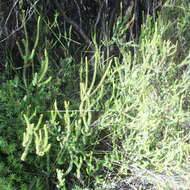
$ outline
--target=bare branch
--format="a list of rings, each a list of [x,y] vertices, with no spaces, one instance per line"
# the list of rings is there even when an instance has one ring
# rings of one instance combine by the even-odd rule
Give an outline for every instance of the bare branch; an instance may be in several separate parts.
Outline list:
[[[85,41],[87,45],[88,45],[91,50],[94,50],[95,48],[91,40],[85,33],[81,27],[74,21],[69,18],[65,13],[64,9],[60,6],[57,0],[55,0],[56,5],[57,7],[60,11],[66,22],[72,25],[75,30],[80,34]]]
[[[4,38],[1,40],[0,39],[0,43],[1,43],[7,40],[12,36],[19,31],[24,27],[24,23],[26,24],[27,22],[32,16],[35,11],[35,9],[34,11],[36,4],[41,0],[36,0],[31,6],[29,10],[27,11],[24,19],[21,25],[19,26],[8,35]],[[6,24],[8,21],[8,19],[6,19]],[[3,27],[7,26],[5,25],[5,23]],[[13,7],[15,5],[14,3]],[[8,14],[10,15],[10,13]],[[10,18],[10,16],[8,17]]]
[[[80,24],[80,28],[82,25],[82,17],[80,8],[76,0],[74,0],[75,4],[76,4],[79,17],[80,23],[79,21]]]
[[[103,7],[104,3],[101,3],[98,13],[95,24],[94,29],[96,30],[98,23],[99,23],[102,12]]]

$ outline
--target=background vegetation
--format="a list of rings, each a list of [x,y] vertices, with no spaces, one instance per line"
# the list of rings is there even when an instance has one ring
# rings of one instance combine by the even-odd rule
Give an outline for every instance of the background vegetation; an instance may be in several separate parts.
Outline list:
[[[96,0],[70,1],[32,1],[17,0],[17,1],[0,1],[0,14],[2,15],[0,36],[1,40],[0,113],[0,190],[58,190],[143,189],[180,190],[189,188],[190,174],[189,176],[190,134],[189,128],[190,122],[189,108],[190,90],[190,56],[189,47],[190,5],[188,1],[179,1],[175,0],[161,1],[133,0],[135,1],[111,0],[100,1]]]

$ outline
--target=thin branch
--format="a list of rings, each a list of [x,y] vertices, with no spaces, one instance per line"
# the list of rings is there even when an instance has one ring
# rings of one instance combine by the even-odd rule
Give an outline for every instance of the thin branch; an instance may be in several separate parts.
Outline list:
[[[83,30],[76,22],[72,20],[66,15],[64,10],[59,4],[57,0],[55,0],[56,5],[57,7],[60,11],[66,22],[72,25],[75,30],[80,34],[85,41],[87,45],[88,45],[91,50],[95,50],[95,48],[92,42],[88,36],[87,36]]]
[[[11,9],[12,10],[10,10],[5,22],[4,26],[6,26],[7,23],[12,13],[19,2],[19,0],[16,0],[13,5]]]
[[[0,39],[0,43],[1,43],[7,40],[8,39],[23,28],[24,27],[24,23],[26,23],[32,16],[35,11],[35,9],[34,11],[36,4],[41,0],[36,0],[34,3],[27,12],[25,16],[24,21],[20,26],[21,27],[18,27],[14,30],[8,35],[4,38],[1,40]],[[5,27],[5,26],[6,25],[2,26]]]
[[[81,28],[82,24],[82,20],[81,11],[79,6],[76,0],[74,0],[75,4],[76,4],[79,17],[80,22],[79,20],[80,26]]]
[[[95,24],[94,29],[96,30],[98,23],[99,23],[102,12],[102,11],[104,4],[105,3],[101,3],[98,13]]]

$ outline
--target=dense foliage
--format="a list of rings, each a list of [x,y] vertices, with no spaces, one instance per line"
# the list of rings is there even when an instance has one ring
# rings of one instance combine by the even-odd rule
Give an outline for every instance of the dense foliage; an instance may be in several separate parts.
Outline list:
[[[190,67],[189,41],[190,11],[190,5],[188,1],[179,2],[174,0],[162,1],[133,0],[128,1],[120,0],[107,0],[37,1],[19,0],[13,3],[1,2],[0,11],[4,19],[1,23],[1,42],[6,48],[2,49],[0,87],[0,190],[49,190],[132,189],[188,189],[190,178],[189,172],[190,134],[189,127],[190,117],[189,113],[190,83],[189,77]],[[5,5],[9,5],[6,11],[1,12]],[[17,25],[11,24],[13,18]]]

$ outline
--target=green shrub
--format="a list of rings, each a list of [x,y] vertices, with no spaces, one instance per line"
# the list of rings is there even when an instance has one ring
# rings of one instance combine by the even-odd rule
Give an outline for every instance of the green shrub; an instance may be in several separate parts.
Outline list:
[[[127,26],[120,16],[114,27],[114,37],[109,41],[102,41],[99,47],[96,42],[96,34],[94,34],[94,44],[95,50],[85,57],[76,53],[74,56],[70,49],[72,28],[63,34],[59,30],[55,32],[51,27],[50,20],[46,23],[44,18],[38,16],[34,39],[28,40],[27,26],[24,26],[24,39],[18,45],[24,67],[10,80],[4,80],[0,85],[0,167],[0,188],[13,190],[38,189],[36,190],[55,189],[65,190],[70,189],[122,189],[129,188],[131,184],[136,188],[172,189],[176,187],[183,189],[188,189],[190,179],[188,166],[190,149],[189,140],[189,100],[190,96],[189,63],[190,58],[189,47],[185,39],[188,39],[189,11],[185,9],[190,4],[177,2],[170,7],[168,3],[156,20],[152,17],[148,17],[142,28],[138,42],[132,41],[128,42],[125,35],[130,26],[130,20]],[[57,53],[50,50],[53,43],[60,44],[60,51],[64,50],[63,57],[59,58]],[[45,35],[49,33],[55,37],[51,42],[45,41],[45,47],[42,42],[43,36],[40,32],[40,26]],[[118,56],[112,56],[109,48],[113,45],[118,47]],[[175,25],[168,23],[172,16],[178,16]],[[101,52],[101,45],[106,46],[106,53]],[[60,28],[56,17],[54,21],[55,26]],[[64,44],[59,40],[64,38]]]

